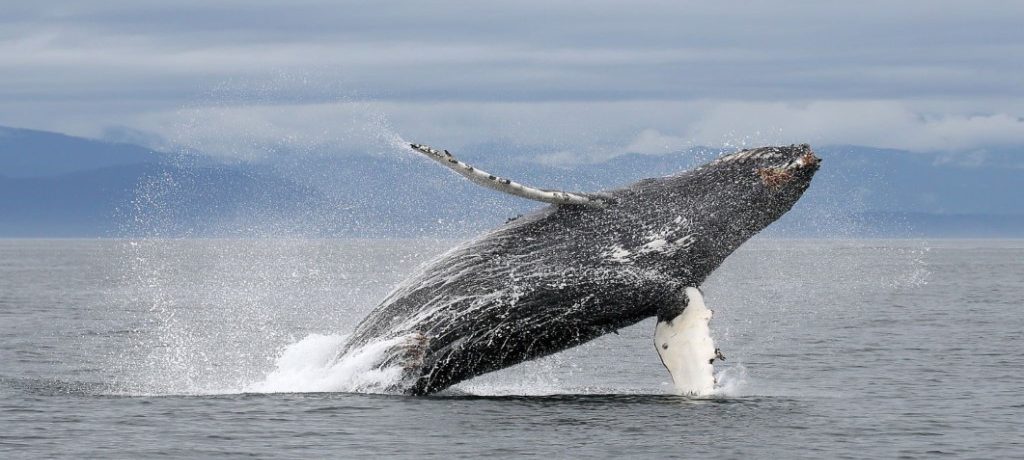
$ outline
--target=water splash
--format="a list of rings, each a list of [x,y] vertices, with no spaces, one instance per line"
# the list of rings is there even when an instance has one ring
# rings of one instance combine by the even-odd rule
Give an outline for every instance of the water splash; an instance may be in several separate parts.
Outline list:
[[[386,351],[397,344],[402,338],[372,343],[339,359],[337,355],[348,337],[343,335],[330,335],[313,334],[287,347],[276,361],[275,368],[266,378],[243,388],[243,392],[254,393],[340,392],[373,393],[386,393],[402,378],[402,368],[398,366],[377,367]]]
[[[723,368],[716,374],[715,379],[717,383],[715,390],[712,395],[716,397],[732,397],[732,398],[744,396],[744,390],[748,381],[748,375],[746,369],[740,362],[732,366]]]

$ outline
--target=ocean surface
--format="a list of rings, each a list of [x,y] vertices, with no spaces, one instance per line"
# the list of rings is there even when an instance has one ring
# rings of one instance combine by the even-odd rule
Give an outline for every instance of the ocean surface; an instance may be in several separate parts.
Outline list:
[[[706,302],[715,312],[711,331],[728,360],[716,363],[720,388],[713,397],[677,397],[652,345],[653,319],[575,349],[466,382],[442,394],[422,398],[368,393],[380,376],[358,366],[334,363],[335,353],[358,321],[399,281],[455,242],[418,240],[261,240],[0,240],[0,458],[46,457],[105,458],[174,457],[479,457],[483,456],[757,458],[1024,458],[1024,241],[961,240],[843,241],[754,240],[732,255],[704,286]]]

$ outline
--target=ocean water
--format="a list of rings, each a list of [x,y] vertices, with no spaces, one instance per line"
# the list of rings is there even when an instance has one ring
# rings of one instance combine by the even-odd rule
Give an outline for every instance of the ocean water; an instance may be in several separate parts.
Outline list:
[[[812,241],[756,240],[741,248],[705,283],[705,301],[715,312],[711,331],[728,360],[716,363],[720,388],[710,398],[677,397],[652,345],[652,319],[567,352],[468,381],[430,398],[379,394],[377,383],[390,377],[366,368],[358,359],[339,364],[332,359],[345,336],[390,288],[427,260],[454,244],[450,241],[262,240],[0,240],[0,458],[45,457],[415,457],[544,456],[567,457],[847,458],[906,457],[1008,458],[1024,456],[1024,241]]]

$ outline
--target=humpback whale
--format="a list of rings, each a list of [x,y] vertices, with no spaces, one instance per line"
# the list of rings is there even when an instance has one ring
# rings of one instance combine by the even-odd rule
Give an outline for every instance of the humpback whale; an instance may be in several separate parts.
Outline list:
[[[393,290],[357,327],[338,355],[340,359],[372,344],[388,344],[376,367],[400,366],[402,377],[391,390],[412,395],[428,395],[467,379],[570,348],[651,317],[657,317],[654,345],[680,393],[706,394],[712,384],[710,367],[721,355],[710,340],[707,325],[711,317],[698,287],[736,248],[787,212],[807,189],[821,162],[808,145],[764,147],[731,153],[696,168],[665,177],[645,179],[622,188],[594,193],[582,193],[536,188],[480,170],[465,163],[447,151],[411,143],[411,148],[481,185],[550,205],[507,223],[436,258]]]

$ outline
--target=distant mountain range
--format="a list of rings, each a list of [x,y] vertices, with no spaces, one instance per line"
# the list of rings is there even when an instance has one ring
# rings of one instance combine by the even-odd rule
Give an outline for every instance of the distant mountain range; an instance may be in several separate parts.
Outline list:
[[[189,236],[402,236],[464,236],[499,224],[506,219],[536,208],[538,204],[481,189],[413,154],[287,153],[259,163],[227,162],[198,154],[182,155],[159,152],[135,145],[78,138],[55,133],[0,127],[0,237]],[[1005,151],[956,154],[926,154],[848,146],[815,148],[825,162],[813,185],[794,210],[768,230],[778,236],[865,237],[1024,237],[1024,152]],[[591,191],[624,185],[641,178],[668,175],[721,154],[713,149],[695,149],[664,155],[625,154],[603,162],[560,167],[542,165],[534,158],[545,149],[498,142],[467,147],[461,157],[483,168],[539,186]]]

